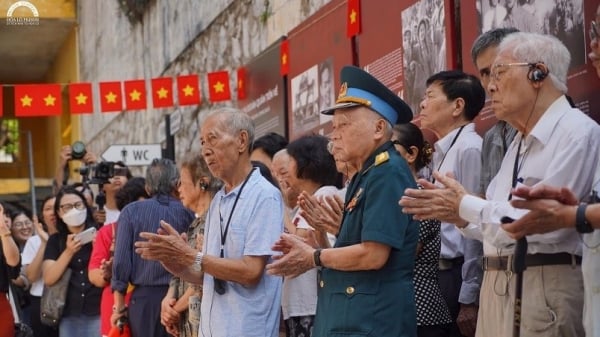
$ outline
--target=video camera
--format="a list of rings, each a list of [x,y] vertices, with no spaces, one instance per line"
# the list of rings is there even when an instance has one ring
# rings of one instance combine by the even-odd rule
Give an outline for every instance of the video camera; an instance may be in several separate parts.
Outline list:
[[[99,210],[103,210],[106,203],[106,198],[102,185],[111,183],[109,179],[115,176],[115,162],[102,161],[98,163],[89,165],[82,166],[75,170],[77,172],[82,176],[82,183],[86,186],[90,184],[97,184],[99,187],[99,191],[95,198],[95,202]]]
[[[102,161],[98,163],[89,165],[85,165],[75,170],[78,173],[82,176],[84,184],[96,184],[101,185],[110,183],[109,179],[115,176],[115,162]]]

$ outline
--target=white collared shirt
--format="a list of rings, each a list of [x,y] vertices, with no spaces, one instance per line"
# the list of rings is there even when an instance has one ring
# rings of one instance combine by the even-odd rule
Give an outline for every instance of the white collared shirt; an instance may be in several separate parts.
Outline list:
[[[435,151],[432,166],[442,174],[451,173],[470,193],[477,193],[480,185],[482,138],[475,132],[475,123],[469,123],[464,126],[460,134],[456,137],[460,128],[455,129],[435,143]],[[450,259],[464,256],[464,262],[462,266],[462,282],[459,297],[459,303],[469,304],[477,302],[482,275],[479,263],[482,253],[481,243],[474,240],[466,240],[452,223],[441,223],[441,245],[440,258]]]
[[[452,173],[457,181],[459,181],[469,193],[477,193],[479,188],[481,167],[481,154],[482,138],[475,132],[475,123],[470,123],[465,125],[453,146],[452,142],[461,128],[456,128],[434,144],[435,151],[432,159],[433,168],[443,174]],[[464,238],[454,225],[446,223],[442,223],[441,228],[441,257],[448,259],[464,256],[463,242]]]
[[[588,195],[592,189],[594,177],[600,156],[600,126],[578,109],[571,108],[565,97],[561,96],[545,112],[527,137],[523,139],[519,159],[518,177],[527,186],[542,184],[569,188],[580,199]],[[473,196],[466,196],[461,201],[459,215],[471,224],[461,231],[468,237],[483,239],[485,255],[512,255],[514,242],[500,226],[500,220],[504,215],[516,219],[528,212],[511,207],[507,199],[511,190],[514,164],[522,134],[519,133],[512,142],[502,163],[500,170],[487,189],[486,200]],[[549,233],[528,236],[528,254],[564,252],[581,255],[581,239],[574,229],[562,229]]]

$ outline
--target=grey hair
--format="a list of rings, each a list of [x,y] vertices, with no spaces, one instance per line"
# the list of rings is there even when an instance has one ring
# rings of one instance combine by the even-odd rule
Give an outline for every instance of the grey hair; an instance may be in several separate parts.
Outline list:
[[[506,49],[511,48],[513,58],[521,62],[540,63],[544,63],[549,72],[549,77],[556,89],[563,93],[567,93],[567,74],[571,59],[570,52],[562,42],[554,36],[542,34],[519,32],[508,36],[503,40],[499,46],[499,53]]]
[[[159,195],[159,194],[168,195],[172,194],[176,189],[179,178],[179,172],[176,165],[172,160],[164,158],[159,159],[154,159],[151,163],[146,172],[146,188],[150,196]]]
[[[248,154],[252,151],[255,135],[255,127],[252,118],[247,114],[238,109],[229,107],[226,107],[213,110],[208,114],[204,120],[213,116],[217,116],[220,118],[219,123],[220,127],[229,134],[236,137],[238,133],[245,131],[248,135]]]
[[[514,33],[519,32],[519,30],[510,26],[509,28],[499,28],[488,31],[478,36],[474,42],[471,49],[471,55],[473,63],[476,63],[476,59],[480,56],[479,55],[489,48],[498,46],[507,35]]]
[[[375,123],[381,120],[385,122],[384,137],[387,140],[391,139],[393,135],[393,125],[385,118],[380,114],[374,110],[373,110],[369,108],[368,109],[371,113],[369,117],[369,120],[373,123]]]
[[[181,165],[181,169],[186,169],[190,172],[193,184],[197,185],[203,177],[207,177],[209,181],[207,189],[210,193],[214,195],[223,185],[222,181],[212,175],[210,171],[206,162],[202,156],[198,154],[185,158]]]

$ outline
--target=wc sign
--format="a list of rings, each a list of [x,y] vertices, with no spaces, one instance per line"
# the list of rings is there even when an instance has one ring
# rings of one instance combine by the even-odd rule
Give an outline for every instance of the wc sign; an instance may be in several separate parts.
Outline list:
[[[162,149],[160,144],[141,144],[137,145],[112,145],[103,152],[101,156],[103,160],[114,162],[121,161],[128,166],[143,166],[150,165],[153,159],[162,157]]]
[[[28,25],[39,25],[39,13],[37,8],[33,4],[28,1],[17,1],[10,6],[6,14],[6,24],[11,26]]]

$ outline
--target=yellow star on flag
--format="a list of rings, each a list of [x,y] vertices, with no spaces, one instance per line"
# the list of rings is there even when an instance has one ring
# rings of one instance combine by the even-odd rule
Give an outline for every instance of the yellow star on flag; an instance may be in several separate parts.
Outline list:
[[[47,106],[54,106],[56,98],[50,94],[44,98],[45,104]]]
[[[22,104],[22,107],[28,106],[31,107],[32,98],[30,98],[27,94],[20,99]]]
[[[128,95],[130,95],[131,101],[140,101],[140,99],[141,93],[135,89]]]
[[[77,103],[77,105],[85,105],[87,101],[87,96],[80,92],[75,98]]]
[[[161,87],[158,91],[157,89],[157,94],[159,99],[167,98],[168,96],[168,90],[167,90],[163,87]]]
[[[240,80],[238,80],[238,88],[241,89],[243,88],[243,82],[240,78]]]
[[[117,97],[111,90],[106,96],[105,94],[106,102],[109,103],[116,103],[116,99]]]
[[[222,82],[218,81],[213,87],[216,93],[220,93],[224,92],[224,84]]]
[[[189,85],[185,85],[187,86],[183,88],[184,96],[192,96],[194,92],[194,88],[192,87],[188,84]]]
[[[281,61],[283,65],[286,65],[287,63],[287,53],[285,53],[282,55],[282,59]]]
[[[357,16],[357,12],[353,9],[351,12],[350,16],[350,20],[351,24],[354,24],[356,22]]]

